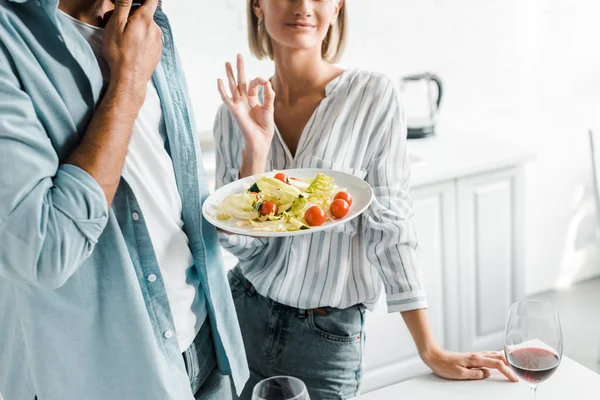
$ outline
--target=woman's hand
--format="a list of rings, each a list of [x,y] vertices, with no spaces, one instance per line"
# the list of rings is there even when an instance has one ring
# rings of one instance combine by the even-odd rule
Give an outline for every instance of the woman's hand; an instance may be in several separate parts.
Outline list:
[[[275,127],[274,118],[274,105],[275,93],[269,81],[261,78],[257,78],[251,81],[248,87],[247,86],[242,55],[237,55],[237,83],[230,63],[226,63],[226,70],[231,94],[231,98],[227,94],[222,80],[218,78],[218,88],[222,99],[236,121],[243,135],[245,144],[242,153],[242,166],[240,170],[240,178],[264,171]],[[264,86],[264,102],[261,106],[258,97],[258,91],[260,86]]]
[[[450,352],[442,350],[437,350],[429,354],[422,355],[423,360],[430,369],[437,375],[443,378],[454,380],[475,380],[484,379],[490,376],[490,369],[497,369],[510,380],[514,382],[519,381],[509,368],[504,354],[500,352],[458,353]]]
[[[428,318],[426,309],[417,309],[401,313],[404,320],[415,342],[416,346],[423,361],[437,375],[443,378],[455,380],[465,380],[484,379],[490,376],[490,369],[497,369],[510,380],[516,382],[517,378],[510,370],[504,354],[500,352],[456,353],[443,350],[437,343],[433,334]]]

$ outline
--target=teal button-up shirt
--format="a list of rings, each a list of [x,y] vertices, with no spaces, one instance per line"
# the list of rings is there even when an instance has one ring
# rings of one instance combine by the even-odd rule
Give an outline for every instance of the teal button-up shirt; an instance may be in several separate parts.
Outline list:
[[[78,144],[100,99],[103,82],[97,61],[89,45],[81,35],[57,16],[58,0],[0,0],[0,392],[6,400],[33,400],[36,394],[40,400],[171,400],[194,399],[176,337],[164,333],[175,331],[165,289],[142,212],[130,187],[122,180],[110,209],[99,185],[84,170],[63,163]],[[183,204],[183,222],[204,294],[221,372],[232,376],[239,391],[247,379],[248,373],[244,349],[215,231],[201,216],[201,204],[209,193],[185,82],[166,15],[159,9],[155,17],[164,34],[163,56],[153,78],[160,97],[178,188]],[[153,273],[158,279],[147,279]]]

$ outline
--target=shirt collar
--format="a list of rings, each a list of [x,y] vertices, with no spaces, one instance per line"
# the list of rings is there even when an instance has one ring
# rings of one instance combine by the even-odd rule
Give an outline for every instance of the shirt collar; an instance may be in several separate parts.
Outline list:
[[[35,2],[46,10],[46,12],[53,12],[57,10],[55,9],[58,9],[59,0],[35,0]],[[20,3],[25,3],[33,0],[8,0],[9,2]]]

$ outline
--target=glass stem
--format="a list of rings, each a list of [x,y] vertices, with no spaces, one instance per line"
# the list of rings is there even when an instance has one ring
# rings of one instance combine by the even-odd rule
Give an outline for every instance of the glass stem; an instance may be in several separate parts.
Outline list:
[[[536,400],[537,396],[537,385],[530,385],[530,387],[532,394],[532,400]]]

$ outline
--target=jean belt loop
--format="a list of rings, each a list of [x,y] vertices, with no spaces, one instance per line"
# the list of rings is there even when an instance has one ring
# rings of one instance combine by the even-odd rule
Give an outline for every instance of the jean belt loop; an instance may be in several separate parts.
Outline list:
[[[245,282],[244,286],[245,286],[246,293],[251,296],[253,295],[253,289],[254,289],[252,284],[246,278]]]
[[[297,309],[297,314],[298,318],[303,319],[305,319],[307,315],[307,310],[303,309]]]

